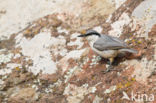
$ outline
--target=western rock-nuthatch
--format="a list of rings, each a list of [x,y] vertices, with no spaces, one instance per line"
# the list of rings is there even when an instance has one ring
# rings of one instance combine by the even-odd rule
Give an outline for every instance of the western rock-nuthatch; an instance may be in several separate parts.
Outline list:
[[[125,52],[133,53],[137,53],[137,51],[129,48],[124,41],[120,40],[119,38],[103,34],[101,34],[94,30],[89,30],[87,31],[83,31],[83,33],[77,37],[86,37],[90,46],[94,52],[98,54],[99,55],[104,58],[109,59],[109,64],[111,65],[107,68],[106,72],[110,71],[113,62],[115,57],[116,57],[120,54],[127,53]]]

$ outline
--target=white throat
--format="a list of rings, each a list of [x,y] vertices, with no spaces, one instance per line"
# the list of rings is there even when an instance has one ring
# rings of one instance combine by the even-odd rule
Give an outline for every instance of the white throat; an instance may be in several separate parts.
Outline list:
[[[96,42],[99,37],[100,36],[95,35],[91,35],[91,36],[86,37],[90,46],[93,47],[94,42]]]

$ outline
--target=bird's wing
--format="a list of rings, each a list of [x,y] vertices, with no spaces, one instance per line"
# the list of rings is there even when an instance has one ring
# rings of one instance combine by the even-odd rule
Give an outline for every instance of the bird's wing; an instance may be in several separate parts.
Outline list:
[[[106,50],[113,50],[118,49],[127,48],[127,45],[121,40],[119,38],[113,37],[106,35],[102,35],[102,37],[97,40],[93,45],[93,47],[101,51]]]

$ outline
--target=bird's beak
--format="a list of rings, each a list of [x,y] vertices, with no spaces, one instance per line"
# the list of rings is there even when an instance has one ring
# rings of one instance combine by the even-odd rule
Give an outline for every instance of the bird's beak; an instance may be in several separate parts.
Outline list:
[[[85,37],[86,31],[87,30],[83,30],[79,32],[82,34],[77,37]]]
[[[85,37],[85,34],[82,34],[77,37]]]

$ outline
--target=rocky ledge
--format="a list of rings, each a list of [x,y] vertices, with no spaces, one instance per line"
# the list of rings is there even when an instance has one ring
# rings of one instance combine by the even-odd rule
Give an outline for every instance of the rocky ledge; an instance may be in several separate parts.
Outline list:
[[[154,103],[156,102],[156,32],[156,0],[128,0],[124,2],[115,2],[108,0],[94,0],[83,2],[80,0],[80,4],[74,3],[75,7],[84,11],[77,16],[74,12],[70,13],[72,5],[69,11],[64,8],[68,5],[62,7],[64,11],[44,15],[46,16],[35,19],[20,29],[21,30],[16,29],[14,33],[7,32],[4,36],[2,31],[1,33],[0,50],[0,101],[3,103],[141,103],[145,102]],[[134,55],[127,54],[124,58],[115,58],[116,65],[113,67],[117,70],[103,74],[102,71],[105,70],[108,65],[106,60],[95,54],[90,48],[86,40],[81,38],[77,38],[77,37],[82,29],[93,29],[99,32],[121,38],[131,47],[138,50],[138,54]],[[0,10],[0,18],[8,12],[4,10]],[[106,4],[105,7],[100,4],[102,3]],[[104,7],[108,12],[105,13]],[[61,2],[59,0],[59,8]]]

